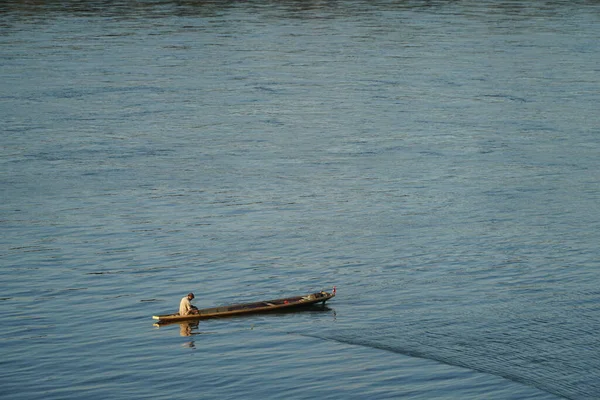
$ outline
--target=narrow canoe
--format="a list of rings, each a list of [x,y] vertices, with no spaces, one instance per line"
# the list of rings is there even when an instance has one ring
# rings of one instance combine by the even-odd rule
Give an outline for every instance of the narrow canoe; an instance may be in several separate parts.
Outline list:
[[[335,296],[335,289],[332,293],[323,291],[306,295],[250,303],[236,304],[232,305],[202,309],[198,309],[198,314],[186,315],[182,316],[178,314],[154,315],[153,319],[158,320],[158,324],[182,321],[199,320],[203,319],[225,317],[246,314],[263,313],[278,310],[285,310],[304,307],[319,303],[325,304],[325,302]]]

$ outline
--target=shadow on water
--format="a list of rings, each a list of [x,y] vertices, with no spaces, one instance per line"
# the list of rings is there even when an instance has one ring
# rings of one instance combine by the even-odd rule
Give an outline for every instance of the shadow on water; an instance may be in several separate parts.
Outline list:
[[[268,311],[258,314],[247,314],[233,315],[221,317],[209,318],[201,320],[204,322],[216,319],[240,319],[255,318],[260,315],[265,316],[265,315],[274,316],[284,316],[290,314],[332,312],[334,318],[336,314],[335,310],[326,305],[318,304],[299,308]],[[177,321],[173,322],[168,322],[154,323],[153,326],[158,328],[162,327],[178,325],[180,326],[180,333],[184,336],[189,336],[195,334],[201,334],[207,332],[192,332],[196,329],[198,329],[200,321]],[[209,332],[213,334],[217,332]]]
[[[172,326],[179,325],[179,335],[182,337],[187,337],[191,339],[198,335],[217,334],[221,332],[213,331],[200,331],[200,321],[178,321],[180,322],[162,323],[158,324],[158,323],[153,324],[154,327],[159,328],[174,327]],[[273,311],[262,314],[262,315],[279,316],[295,313],[311,313],[332,312],[334,319],[336,314],[335,310],[325,305],[314,305],[305,308],[288,310]],[[241,315],[217,318],[211,318],[214,319],[238,319],[255,318],[258,314],[243,314]],[[182,346],[184,347],[195,348],[195,340],[186,341]],[[212,319],[207,319],[201,321],[205,323],[205,324]],[[253,330],[254,325],[248,329]]]

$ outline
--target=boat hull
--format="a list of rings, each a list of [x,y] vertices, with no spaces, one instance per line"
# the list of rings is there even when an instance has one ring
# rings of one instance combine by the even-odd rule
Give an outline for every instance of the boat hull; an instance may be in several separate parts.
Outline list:
[[[214,318],[220,318],[248,314],[264,313],[274,311],[292,310],[296,308],[302,308],[320,303],[324,304],[328,300],[334,297],[336,293],[322,292],[318,292],[302,296],[298,296],[257,302],[237,304],[232,305],[202,309],[198,310],[198,314],[184,315],[175,314],[155,315],[153,319],[158,320],[157,324],[184,321],[190,321]]]

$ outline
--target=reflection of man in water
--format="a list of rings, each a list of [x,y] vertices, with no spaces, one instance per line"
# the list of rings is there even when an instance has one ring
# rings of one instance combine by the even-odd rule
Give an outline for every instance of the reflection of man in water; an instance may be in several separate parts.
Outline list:
[[[184,322],[186,323],[180,323],[180,335],[185,337],[186,336],[190,336],[194,333],[192,333],[193,328],[197,328],[198,327],[198,323]]]
[[[198,314],[198,310],[197,307],[193,306],[190,301],[194,299],[194,297],[195,297],[193,293],[189,293],[187,296],[182,298],[180,303],[179,314],[182,316],[189,315]]]

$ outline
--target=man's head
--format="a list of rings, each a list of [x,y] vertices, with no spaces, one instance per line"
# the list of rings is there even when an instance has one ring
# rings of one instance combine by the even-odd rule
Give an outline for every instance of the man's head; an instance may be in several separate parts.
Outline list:
[[[195,299],[193,298],[195,297],[193,293],[189,293],[187,296],[189,300]]]

